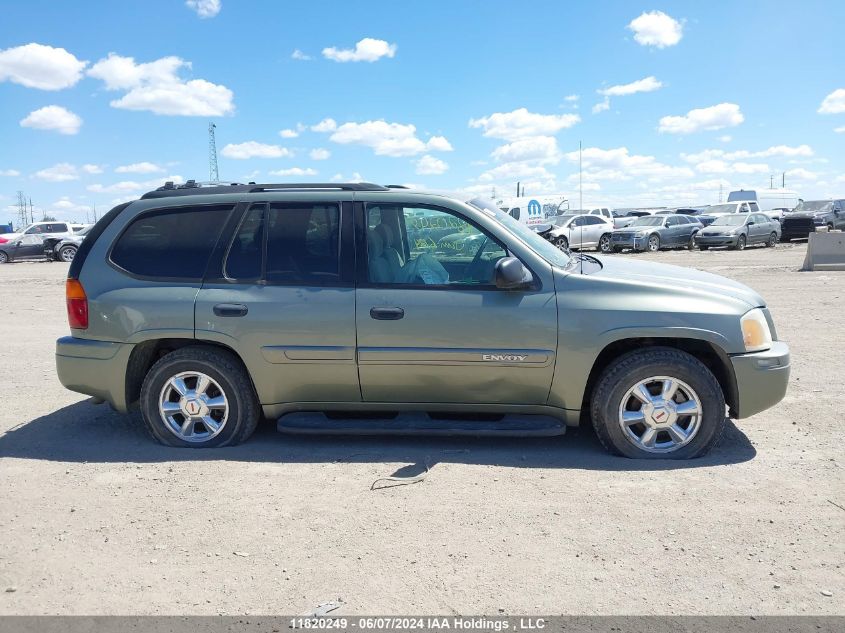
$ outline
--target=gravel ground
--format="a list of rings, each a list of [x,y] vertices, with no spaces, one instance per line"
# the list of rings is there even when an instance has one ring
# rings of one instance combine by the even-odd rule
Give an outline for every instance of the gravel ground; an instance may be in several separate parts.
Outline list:
[[[768,301],[781,335],[793,352],[792,381],[786,399],[776,408],[729,426],[723,441],[707,458],[685,463],[644,463],[607,456],[588,428],[552,440],[379,439],[282,436],[268,422],[246,445],[217,451],[190,452],[153,445],[136,422],[63,389],[54,373],[53,340],[67,332],[63,294],[64,264],[26,263],[0,266],[0,614],[274,614],[307,612],[323,601],[342,599],[341,615],[386,613],[741,614],[845,614],[845,482],[842,444],[845,358],[845,273],[799,273],[805,245],[739,251],[669,252],[635,257],[692,266],[732,277],[757,289]],[[422,483],[371,491],[372,481],[399,471],[418,471],[427,465],[431,471]]]

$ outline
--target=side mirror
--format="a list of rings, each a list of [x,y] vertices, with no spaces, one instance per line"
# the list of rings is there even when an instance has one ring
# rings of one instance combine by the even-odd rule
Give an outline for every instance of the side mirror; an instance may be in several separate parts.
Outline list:
[[[499,260],[495,267],[495,284],[498,288],[512,290],[525,288],[531,285],[533,278],[530,272],[525,268],[520,260],[514,257],[506,257]]]
[[[747,226],[751,226],[755,224],[755,222],[753,221],[749,221],[748,223],[747,221]]]

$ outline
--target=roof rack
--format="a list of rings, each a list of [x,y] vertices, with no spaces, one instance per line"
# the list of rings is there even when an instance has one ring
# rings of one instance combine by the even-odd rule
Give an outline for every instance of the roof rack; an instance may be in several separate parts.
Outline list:
[[[370,183],[280,183],[264,184],[250,183],[198,182],[194,180],[189,180],[182,184],[177,185],[169,181],[162,186],[141,196],[141,199],[146,199],[193,195],[208,195],[298,190],[303,191],[325,190],[330,191],[389,191],[390,189],[381,185]]]

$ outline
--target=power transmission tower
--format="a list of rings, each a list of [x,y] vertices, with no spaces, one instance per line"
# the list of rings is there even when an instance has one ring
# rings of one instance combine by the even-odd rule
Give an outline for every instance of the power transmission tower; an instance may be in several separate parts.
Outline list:
[[[209,144],[209,180],[213,182],[219,181],[219,177],[216,146],[215,131],[216,126],[213,122],[209,122],[208,128]]]
[[[19,228],[22,228],[31,223],[28,220],[28,210],[27,205],[26,198],[22,190],[17,192],[18,212],[18,220]]]

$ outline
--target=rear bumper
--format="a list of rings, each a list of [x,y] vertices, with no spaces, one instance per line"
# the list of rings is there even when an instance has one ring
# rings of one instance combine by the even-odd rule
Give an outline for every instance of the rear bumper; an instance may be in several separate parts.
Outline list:
[[[732,356],[730,360],[733,366],[738,394],[738,410],[734,412],[736,418],[746,418],[774,406],[783,399],[787,389],[790,372],[790,357],[788,345],[783,342],[775,342],[770,349],[766,351]]]
[[[126,372],[130,354],[134,346],[129,344],[83,339],[68,336],[58,339],[56,343],[56,364],[59,381],[69,390],[103,399],[110,403],[112,407],[121,412],[127,412],[126,393]]]

